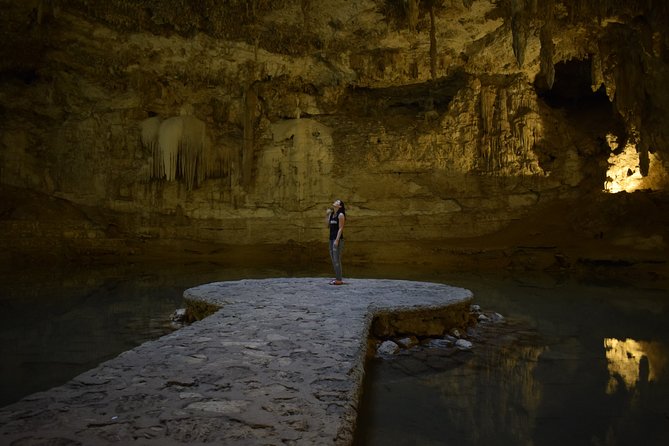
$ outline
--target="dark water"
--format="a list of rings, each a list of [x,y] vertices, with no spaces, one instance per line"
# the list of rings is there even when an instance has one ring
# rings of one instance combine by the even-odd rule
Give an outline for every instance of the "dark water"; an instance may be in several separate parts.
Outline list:
[[[449,275],[426,268],[379,267],[349,267],[350,276],[436,281],[469,288],[483,309],[505,315],[505,323],[478,327],[473,352],[448,355],[433,350],[404,354],[389,361],[374,361],[370,367],[358,425],[357,444],[374,445],[644,445],[669,444],[669,301],[666,290],[561,281],[548,277],[505,277],[489,274]],[[182,294],[185,288],[208,282],[246,278],[329,275],[328,264],[299,265],[287,261],[277,267],[258,266],[236,267],[206,263],[173,266],[147,265],[121,265],[103,268],[56,269],[45,271],[4,271],[0,276],[0,341],[3,363],[0,378],[0,405],[8,404],[28,394],[55,386],[140,343],[173,331],[169,315],[183,305]]]
[[[473,352],[461,352],[447,358],[439,350],[408,352],[389,360],[374,360],[370,365],[359,421],[357,445],[669,445],[669,297],[666,290],[611,287],[544,280],[523,280],[462,277],[451,281],[474,290],[478,304],[503,314],[507,318],[503,324],[480,325],[476,329]]]
[[[178,328],[171,320],[172,313],[183,306],[183,291],[190,287],[209,282],[258,277],[276,277],[297,273],[291,269],[278,270],[265,267],[235,268],[208,263],[198,263],[186,265],[121,265],[102,267],[78,267],[0,271],[0,340],[2,365],[0,369],[0,406],[16,401],[24,396],[62,384],[81,373],[148,340],[157,338]]]

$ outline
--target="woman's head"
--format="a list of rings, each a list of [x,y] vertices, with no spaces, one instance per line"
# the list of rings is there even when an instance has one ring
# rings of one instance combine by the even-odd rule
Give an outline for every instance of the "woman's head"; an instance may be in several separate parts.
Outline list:
[[[335,210],[339,210],[339,209],[343,212],[345,212],[345,205],[343,201],[339,199],[338,199],[333,202],[333,206],[335,207]]]

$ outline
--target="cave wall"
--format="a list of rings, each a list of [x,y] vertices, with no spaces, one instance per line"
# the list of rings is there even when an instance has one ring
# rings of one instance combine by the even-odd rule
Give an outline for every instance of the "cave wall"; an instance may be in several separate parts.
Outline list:
[[[541,205],[558,199],[583,196],[603,190],[611,157],[629,145],[633,174],[654,179],[644,186],[666,191],[668,165],[669,69],[666,3],[652,0],[631,4],[621,1],[452,0],[411,2],[371,0],[198,1],[121,1],[0,0],[5,45],[0,53],[0,110],[3,124],[0,139],[0,184],[60,197],[76,205],[112,211],[114,227],[129,236],[239,243],[308,242],[323,239],[322,217],[328,204],[337,197],[345,201],[351,217],[350,236],[363,241],[462,238],[494,233]],[[571,60],[588,67],[591,92],[563,93],[585,77],[558,68]]]

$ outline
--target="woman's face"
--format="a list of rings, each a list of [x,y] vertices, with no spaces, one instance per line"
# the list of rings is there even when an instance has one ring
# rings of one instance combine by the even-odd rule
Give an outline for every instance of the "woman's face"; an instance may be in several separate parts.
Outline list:
[[[339,200],[335,200],[332,205],[335,209],[337,209],[341,207],[341,201]]]

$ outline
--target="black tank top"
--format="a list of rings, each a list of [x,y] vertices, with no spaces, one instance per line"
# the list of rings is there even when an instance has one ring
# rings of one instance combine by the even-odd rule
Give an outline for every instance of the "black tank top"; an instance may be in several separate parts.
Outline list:
[[[345,215],[345,213],[341,211],[336,211],[338,212],[330,214],[329,222],[330,234],[329,240],[335,240],[339,229],[339,220],[338,218],[340,214]],[[345,238],[344,237],[342,232],[342,234],[341,239]]]

